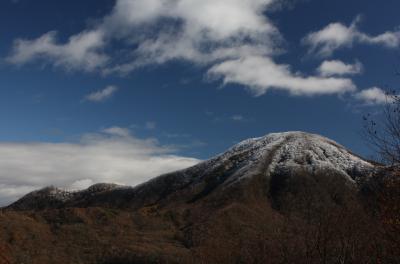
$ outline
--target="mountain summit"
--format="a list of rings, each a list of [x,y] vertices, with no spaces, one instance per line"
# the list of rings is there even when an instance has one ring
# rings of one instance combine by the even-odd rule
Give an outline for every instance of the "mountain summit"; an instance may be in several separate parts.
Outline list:
[[[276,188],[282,188],[287,181],[299,174],[319,175],[323,174],[335,175],[351,185],[356,185],[364,180],[376,169],[376,165],[359,157],[337,143],[329,139],[318,135],[301,132],[271,133],[263,137],[248,139],[234,146],[227,151],[211,159],[190,168],[160,176],[150,181],[134,187],[126,187],[110,184],[97,184],[85,190],[76,192],[70,192],[52,187],[48,187],[43,190],[32,192],[7,208],[17,210],[26,210],[67,207],[87,207],[96,206],[119,207],[139,207],[169,200],[195,201],[203,198],[219,190],[222,192],[229,188],[235,188],[257,177],[266,182],[265,191],[271,194],[276,192]]]

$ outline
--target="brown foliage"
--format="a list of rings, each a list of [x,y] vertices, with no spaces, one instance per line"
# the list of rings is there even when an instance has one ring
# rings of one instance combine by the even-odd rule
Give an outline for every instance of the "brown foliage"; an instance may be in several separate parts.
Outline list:
[[[399,178],[382,178],[381,188],[374,188],[376,203],[367,203],[354,186],[342,180],[341,175],[333,175],[328,172],[300,172],[285,183],[285,187],[276,197],[279,208],[273,208],[271,201],[264,191],[265,182],[257,177],[242,188],[225,192],[228,196],[218,192],[192,203],[181,202],[159,207],[154,205],[134,211],[105,208],[68,208],[35,212],[7,212],[0,216],[0,243],[9,246],[11,263],[78,263],[115,264],[148,263],[267,263],[275,264],[294,263],[325,263],[329,264],[356,263],[399,263]]]
[[[389,260],[393,263],[400,263],[400,190],[400,173],[396,168],[392,173],[382,176],[381,175],[379,188],[377,188],[378,211],[378,215],[381,228],[382,248],[383,253],[386,257]]]
[[[0,245],[0,264],[11,264],[10,258],[8,256],[8,252],[12,251],[11,250],[7,245]]]

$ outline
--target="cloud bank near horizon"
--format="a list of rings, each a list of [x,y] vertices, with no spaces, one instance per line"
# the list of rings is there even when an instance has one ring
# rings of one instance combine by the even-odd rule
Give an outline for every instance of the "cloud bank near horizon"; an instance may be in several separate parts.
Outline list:
[[[101,132],[83,135],[80,142],[74,143],[65,142],[61,143],[0,143],[0,201],[0,205],[4,205],[15,200],[31,191],[51,185],[69,189],[82,189],[96,183],[115,183],[127,185],[137,185],[159,175],[196,165],[201,160],[177,155],[177,149],[159,144],[156,139],[140,139],[131,134],[130,130],[118,127],[113,127],[102,130]]]

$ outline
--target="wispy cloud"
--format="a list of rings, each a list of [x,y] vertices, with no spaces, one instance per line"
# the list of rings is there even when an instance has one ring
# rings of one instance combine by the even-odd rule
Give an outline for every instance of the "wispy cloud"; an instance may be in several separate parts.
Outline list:
[[[110,127],[105,129],[104,130],[103,128],[102,133],[107,134],[111,136],[124,137],[126,138],[130,136],[131,132],[128,128],[114,127]]]
[[[152,121],[149,121],[145,123],[145,128],[148,130],[152,130],[156,129],[157,125],[157,123]]]
[[[94,30],[92,31],[84,31],[76,35],[71,36],[66,43],[58,43],[57,38],[57,32],[53,31],[49,32],[34,40],[18,39],[14,41],[12,51],[7,60],[10,63],[17,65],[22,65],[33,61],[42,60],[55,66],[56,67],[61,67],[69,71],[74,70],[93,71],[105,65],[109,59],[108,56],[101,52],[101,51],[105,45],[105,41],[103,33],[101,30]]]
[[[103,102],[110,98],[118,91],[118,87],[114,86],[109,86],[101,90],[93,92],[85,96],[85,100],[93,102]]]
[[[84,135],[79,142],[75,143],[66,142],[62,143],[0,143],[0,202],[0,206],[14,200],[30,191],[50,185],[68,188],[84,188],[94,183],[104,182],[136,185],[158,175],[191,166],[199,162],[197,159],[176,155],[176,149],[159,144],[157,140],[152,138],[142,139],[133,136],[127,128],[111,127],[100,132]]]
[[[244,121],[245,119],[243,115],[237,114],[232,116],[231,115],[231,119],[234,121],[239,121],[237,122],[241,121]]]
[[[309,34],[302,40],[303,44],[309,46],[309,53],[322,57],[329,57],[337,50],[343,48],[350,48],[356,44],[380,45],[389,48],[396,48],[400,46],[400,32],[396,31],[388,31],[376,36],[372,36],[359,30],[358,25],[361,20],[360,16],[354,20],[352,24],[348,26],[341,23],[332,23],[320,30]]]
[[[347,64],[341,61],[337,60],[332,60],[330,61],[324,61],[317,70],[320,75],[325,77],[336,76],[352,75],[361,74],[363,71],[363,65],[359,62],[357,61],[356,63],[352,64]]]
[[[351,79],[329,77],[329,78],[314,76],[304,76],[293,73],[288,65],[278,65],[269,58],[254,56],[250,56],[242,59],[226,61],[212,67],[209,71],[209,75],[214,76],[221,77],[225,84],[230,83],[235,83],[245,85],[257,96],[261,95],[271,89],[276,89],[286,91],[293,95],[306,95],[308,96],[330,94],[341,94],[347,92],[355,91],[356,87]]]

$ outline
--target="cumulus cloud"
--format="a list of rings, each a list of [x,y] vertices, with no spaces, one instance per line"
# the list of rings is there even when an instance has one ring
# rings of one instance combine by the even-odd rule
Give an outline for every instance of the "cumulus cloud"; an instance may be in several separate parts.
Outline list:
[[[353,64],[347,64],[341,61],[337,60],[333,60],[329,61],[324,61],[317,70],[320,75],[326,77],[335,76],[354,75],[362,73],[363,69],[363,65],[359,62],[357,62]]]
[[[74,143],[67,142],[63,143],[0,143],[0,201],[0,205],[4,205],[33,190],[49,185],[53,185],[70,189],[78,189],[85,188],[92,184],[102,182],[136,185],[162,174],[191,166],[199,162],[199,160],[182,156],[176,155],[176,149],[161,145],[154,139],[140,139],[130,134],[129,130],[117,127],[111,127],[100,132],[82,136],[80,142]]]
[[[112,97],[118,90],[118,87],[114,86],[109,86],[101,90],[93,92],[85,96],[85,100],[93,102],[103,102],[108,99]]]
[[[361,19],[358,16],[351,25],[347,26],[341,23],[332,23],[320,30],[309,34],[302,40],[303,44],[309,46],[309,53],[324,57],[329,57],[337,50],[341,48],[351,48],[354,44],[359,44],[380,45],[389,48],[396,48],[400,46],[400,32],[396,31],[397,32],[388,31],[376,36],[372,36],[359,30],[358,25]]]
[[[71,37],[65,44],[56,41],[54,32],[48,33],[34,40],[16,40],[9,62],[21,65],[40,58],[56,66],[62,66],[68,69],[76,68],[90,71],[97,70],[104,74],[128,74],[139,67],[161,64],[177,60],[183,60],[208,69],[208,73],[218,77],[226,82],[234,82],[247,86],[258,95],[271,88],[276,88],[288,91],[293,95],[326,94],[341,93],[354,88],[354,84],[349,80],[331,77],[327,78],[319,76],[304,76],[291,70],[288,66],[276,63],[274,57],[284,53],[285,41],[278,29],[268,17],[267,13],[277,11],[276,6],[283,0],[135,0],[117,0],[111,13],[102,18],[97,25]],[[245,66],[261,64],[265,71],[257,69],[249,77],[249,70]],[[120,50],[104,49],[108,44],[111,48],[116,41]],[[265,76],[272,72],[272,80],[268,81]],[[379,42],[386,38],[382,36],[373,40]],[[233,64],[244,72],[232,68]]]
[[[384,104],[393,101],[393,99],[388,96],[387,92],[386,92],[382,89],[378,87],[373,87],[361,91],[355,94],[355,98],[359,100],[368,105],[375,105]]]
[[[110,67],[106,72],[114,72],[127,73],[139,67],[149,64],[162,64],[174,60],[184,60],[203,65],[211,63],[217,60],[235,57],[244,53],[270,54],[275,52],[274,42],[280,42],[281,36],[276,27],[262,14],[275,0],[199,0],[187,1],[183,0],[171,1],[153,0],[149,1],[145,0],[118,0],[113,13],[104,19],[103,27],[107,31],[120,36],[124,36],[139,46],[134,51],[130,60],[125,63]],[[142,29],[139,33],[138,28]]]
[[[224,83],[234,83],[246,85],[256,95],[261,95],[271,89],[283,90],[288,92],[293,95],[305,95],[309,96],[327,94],[339,94],[356,90],[356,87],[350,79],[342,78],[305,77],[299,74],[293,73],[288,65],[278,65],[269,58],[265,57],[247,57],[242,59],[225,61],[214,66],[208,71],[209,75],[223,78]]]

